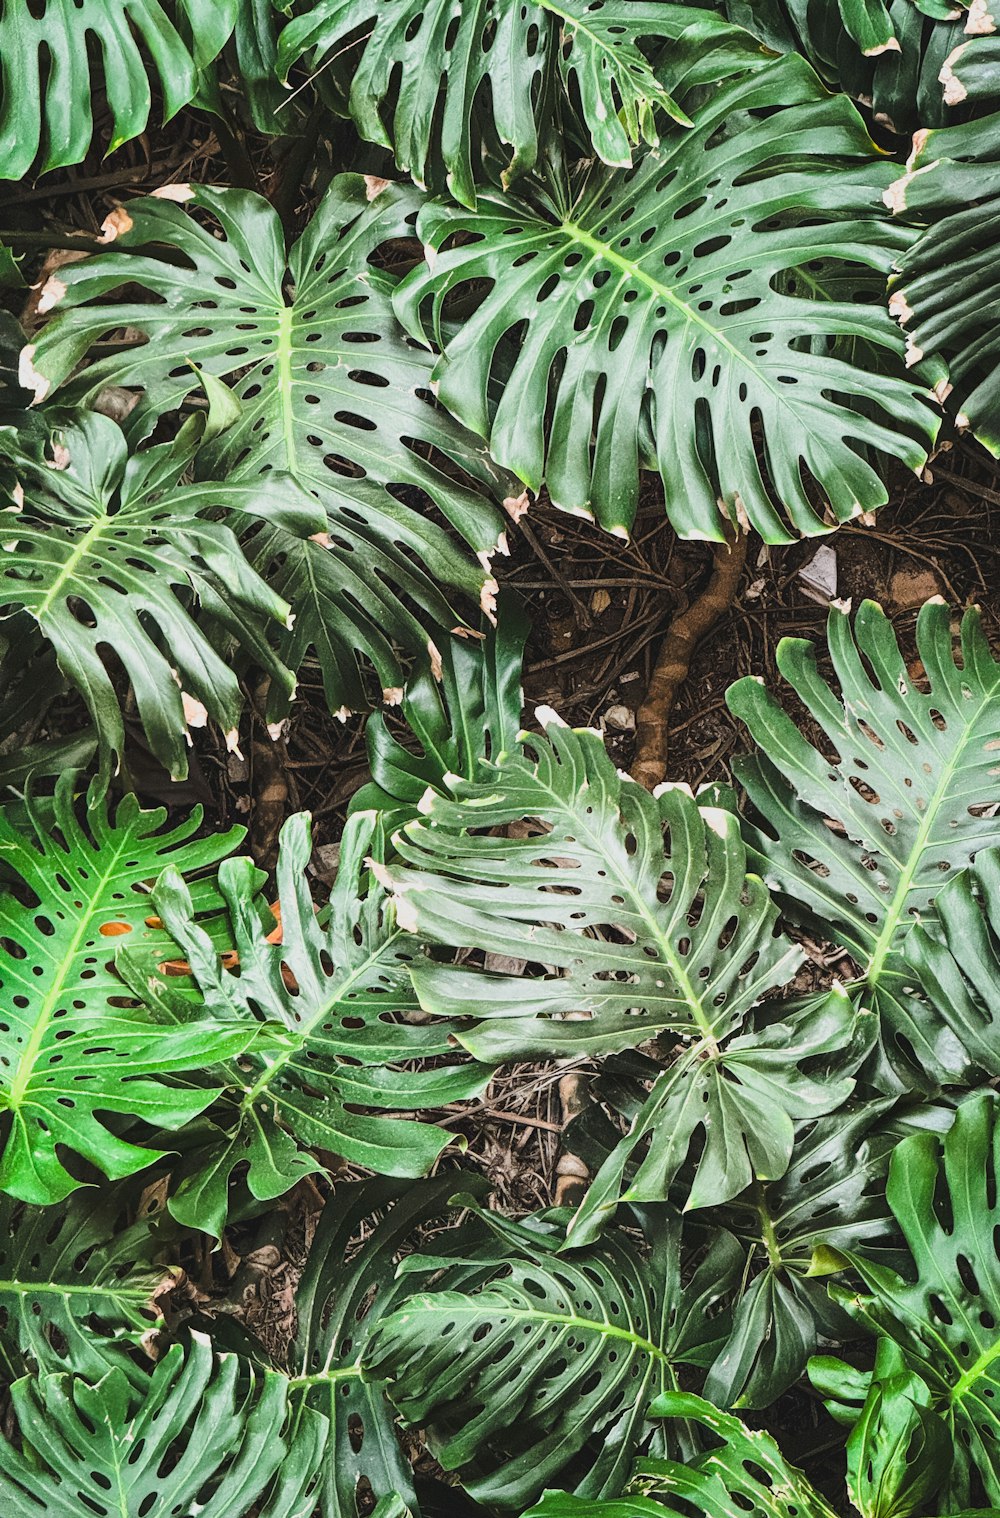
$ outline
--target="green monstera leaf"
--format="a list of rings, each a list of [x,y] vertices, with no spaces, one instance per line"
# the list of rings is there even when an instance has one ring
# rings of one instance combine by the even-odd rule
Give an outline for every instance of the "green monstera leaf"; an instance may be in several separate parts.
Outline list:
[[[388,872],[401,922],[439,944],[521,956],[549,967],[549,973],[523,977],[418,959],[411,971],[423,1007],[434,1015],[467,1019],[457,1036],[480,1059],[588,1055],[630,1048],[667,1031],[711,1046],[739,1025],[762,992],[788,980],[801,961],[800,951],[776,932],[777,910],[760,882],[747,871],[737,823],[726,811],[700,808],[684,786],[663,786],[654,797],[616,770],[596,731],[568,729],[552,711],[539,710],[547,726],[544,738],[522,733],[518,747],[474,781],[453,781],[451,797],[428,797],[424,819],[410,824],[393,840],[404,864]],[[533,819],[541,823],[532,837],[497,837],[494,830]],[[586,1021],[566,1021],[562,1013],[587,1011]]]
[[[671,97],[662,77],[682,76],[709,51],[726,45],[745,67],[766,60],[749,38],[713,14],[655,0],[477,0],[392,0],[387,4],[358,4],[356,0],[312,0],[305,11],[282,30],[278,66],[284,76],[303,57],[320,73],[344,54],[346,104],[362,137],[394,150],[398,165],[421,185],[440,180],[443,166],[450,192],[467,207],[476,205],[476,158],[492,153],[502,165],[505,184],[534,167],[549,116],[578,100],[587,146],[607,164],[628,167],[635,144],[658,142],[657,111],[687,126],[690,119]],[[663,68],[654,67],[640,43],[658,43],[671,38]],[[440,69],[426,67],[428,55],[442,58]]]
[[[149,746],[175,779],[188,774],[189,721],[217,720],[234,745],[244,701],[237,676],[193,615],[190,596],[288,693],[295,687],[291,674],[271,651],[263,629],[268,621],[285,626],[290,608],[249,565],[230,526],[207,515],[214,506],[243,515],[268,514],[299,530],[314,526],[314,503],[300,491],[283,492],[280,479],[258,481],[249,489],[238,484],[181,485],[203,432],[203,418],[194,418],[174,441],[131,454],[119,426],[100,414],[77,413],[54,428],[50,452],[16,454],[13,463],[20,482],[0,564],[0,597],[9,615],[20,610],[32,619],[54,650],[63,674],[83,695],[99,738],[105,770],[121,756],[125,738],[122,700],[104,656],[110,650],[126,671]]]
[[[959,663],[946,605],[930,602],[919,612],[916,646],[924,674],[910,675],[889,621],[876,604],[864,602],[853,627],[843,608],[831,611],[827,643],[840,694],[818,673],[815,646],[801,639],[782,639],[777,664],[823,735],[819,744],[810,741],[757,680],[748,677],[732,686],[727,698],[732,710],[747,723],[760,752],[736,768],[761,825],[745,827],[754,864],[794,917],[844,945],[859,970],[851,994],[878,1014],[883,1029],[875,1079],[887,1089],[931,1087],[937,1081],[966,1081],[971,1061],[959,1037],[918,995],[903,950],[917,919],[933,924],[941,889],[983,849],[1000,844],[1000,818],[994,815],[1000,747],[1000,665],[991,656],[975,609],[963,617]]]
[[[114,1180],[148,1166],[160,1153],[121,1138],[115,1114],[172,1131],[201,1112],[213,1098],[212,1088],[171,1088],[161,1077],[190,1070],[246,1047],[250,1031],[192,1016],[174,1028],[161,1027],[127,1005],[124,986],[112,967],[114,947],[124,936],[164,941],[147,927],[150,880],[171,863],[189,875],[214,865],[238,843],[241,831],[195,840],[201,813],[164,832],[165,810],[141,812],[134,796],[125,797],[112,819],[98,790],[89,793],[85,824],[76,817],[71,773],[60,780],[52,815],[28,804],[29,833],[22,832],[0,813],[0,850],[19,887],[0,893],[0,988],[4,1008],[0,1036],[0,1120],[3,1136],[0,1190],[31,1203],[51,1203],[64,1198],[81,1183],[64,1162],[67,1155],[79,1155]],[[218,907],[218,899],[198,881],[192,887],[198,911]]]
[[[932,360],[947,366],[937,388],[954,412],[960,428],[971,427],[980,441],[996,456],[1000,456],[1000,429],[997,418],[1000,395],[1000,327],[995,314],[991,273],[997,256],[996,226],[1000,204],[1000,114],[966,124],[918,134],[905,174],[887,190],[887,202],[899,216],[924,228],[917,240],[897,259],[890,306],[905,330],[910,361]],[[995,109],[999,38],[981,39],[981,46],[992,45],[988,56],[961,48],[950,66],[958,87],[972,89],[979,68],[989,82],[991,104]]]
[[[1000,1045],[997,1038],[997,1019],[1000,1014],[1000,848],[983,850],[969,869],[953,877],[935,898],[936,925],[916,924],[906,942],[906,959],[920,988],[929,999],[939,1019],[954,1032],[971,1061],[970,1085],[975,1083],[975,1077],[993,1079],[1000,1075]]]
[[[412,237],[420,196],[408,187],[342,174],[331,184],[310,224],[288,253],[279,216],[264,198],[242,191],[170,185],[160,197],[130,202],[110,251],[61,270],[42,301],[57,312],[23,360],[38,396],[65,380],[104,333],[127,327],[136,341],[89,365],[63,392],[89,402],[108,384],[139,388],[143,398],[129,425],[142,431],[164,410],[178,406],[196,385],[192,362],[205,374],[231,380],[242,414],[198,461],[204,478],[247,485],[281,470],[319,500],[324,518],[308,537],[292,536],[278,523],[261,521],[243,534],[244,553],[275,592],[291,604],[296,619],[280,645],[284,661],[295,670],[315,650],[331,710],[368,705],[357,664],[359,654],[372,663],[390,700],[403,682],[398,649],[436,665],[435,635],[465,626],[479,600],[489,612],[496,588],[488,563],[502,542],[502,517],[492,500],[519,498],[522,487],[493,465],[481,442],[448,417],[431,394],[432,361],[402,336],[391,310],[393,242]],[[418,503],[430,501],[466,546]],[[141,284],[144,299],[108,295]],[[286,704],[277,685],[271,697],[276,715]]]
[[[669,1034],[675,1058],[658,1077],[624,1142],[606,1162],[570,1233],[584,1244],[617,1205],[627,1169],[641,1146],[649,1148],[625,1195],[638,1202],[663,1199],[697,1139],[702,1143],[687,1202],[692,1208],[733,1198],[755,1178],[781,1176],[793,1149],[793,1120],[817,1116],[837,1105],[852,1089],[842,1072],[815,1077],[802,1067],[854,1046],[859,1022],[844,991],[833,991],[808,1017],[750,1030],[747,1016],[764,992],[785,984],[800,963],[800,951],[776,931],[777,910],[762,882],[748,871],[735,817],[723,809],[700,807],[683,786],[663,786],[653,796],[616,771],[597,733],[569,730],[545,712],[549,723],[544,739],[523,735],[520,747],[472,782],[452,782],[452,799],[428,795],[424,821],[411,823],[392,840],[403,864],[389,868],[400,921],[437,945],[518,956],[534,967],[527,975],[508,975],[430,959],[416,961],[411,974],[423,1007],[435,1015],[461,1020],[455,1036],[480,1059],[579,1057],[628,1049]],[[536,830],[523,837],[496,836],[500,828],[535,819]]]
[[[69,1514],[87,1512],[97,1518],[249,1518],[310,1518],[325,1430],[322,1418],[308,1412],[298,1418],[291,1433],[286,1379],[276,1372],[245,1375],[235,1355],[214,1356],[208,1339],[193,1334],[188,1350],[173,1345],[141,1388],[131,1387],[123,1371],[115,1369],[95,1383],[65,1374],[15,1382],[11,1395],[23,1448],[0,1439],[0,1497],[7,1512],[50,1518],[69,1518]]]
[[[384,1385],[366,1363],[371,1342],[385,1316],[412,1291],[412,1276],[396,1277],[396,1260],[416,1230],[441,1213],[456,1186],[454,1173],[414,1185],[379,1179],[339,1189],[323,1211],[296,1294],[298,1328],[287,1357],[292,1406],[313,1409],[328,1420],[329,1434],[316,1501],[321,1518],[355,1518],[360,1503],[397,1494],[416,1505],[413,1473],[395,1429],[396,1414],[385,1395]],[[351,1245],[367,1227],[362,1247],[352,1252]],[[475,1178],[463,1175],[463,1185]]]
[[[544,480],[554,503],[626,535],[636,516],[641,465],[659,470],[670,520],[683,536],[723,540],[727,516],[748,521],[770,542],[819,533],[888,499],[876,460],[891,455],[919,467],[938,424],[919,385],[903,376],[899,339],[880,304],[893,260],[911,242],[911,233],[890,222],[881,199],[893,170],[880,162],[850,102],[829,97],[803,59],[791,57],[717,87],[690,129],[674,127],[627,172],[585,168],[566,185],[526,187],[523,200],[483,193],[475,213],[432,201],[417,222],[429,258],[396,291],[395,307],[408,332],[442,351],[434,373],[443,404],[489,441],[494,457],[536,490]],[[443,323],[444,308],[458,289],[476,305],[455,335]],[[850,342],[866,343],[865,363],[852,361]]]
[[[231,921],[239,971],[226,969],[214,943],[198,922],[189,890],[178,871],[165,871],[152,897],[158,914],[188,963],[198,998],[149,972],[148,958],[125,952],[119,967],[132,989],[166,1022],[200,1011],[220,1027],[262,1030],[260,1042],[227,1068],[214,1063],[208,1078],[227,1087],[223,1101],[213,1110],[210,1141],[183,1161],[183,1179],[171,1199],[172,1213],[187,1225],[220,1235],[226,1218],[230,1177],[236,1168],[248,1164],[247,1185],[258,1201],[279,1197],[304,1175],[321,1167],[310,1151],[341,1156],[383,1174],[414,1177],[425,1173],[452,1137],[446,1130],[395,1114],[431,1109],[481,1092],[490,1072],[467,1059],[456,1060],[449,1030],[413,1018],[420,1011],[408,975],[415,947],[398,926],[384,892],[368,871],[367,856],[381,850],[376,815],[364,812],[351,819],[343,835],[338,873],[322,924],[317,920],[306,872],[312,850],[308,815],[294,815],[283,827],[277,873],[282,941],[274,943],[259,919],[259,875],[247,858],[223,862],[217,881]]]
[[[87,155],[94,131],[95,94],[110,113],[112,128],[109,152],[142,132],[149,119],[153,99],[145,60],[152,62],[163,97],[164,118],[168,120],[196,95],[200,72],[219,53],[232,32],[242,0],[17,0],[4,0],[0,8],[0,178],[20,180],[36,165],[39,172],[76,164]],[[87,44],[92,37],[100,40],[93,54]]]
[[[112,1367],[119,1367],[135,1385],[145,1379],[130,1352],[163,1324],[158,1299],[177,1283],[174,1273],[164,1264],[167,1240],[146,1215],[130,1223],[128,1209],[136,1203],[135,1193],[117,1188],[95,1200],[91,1192],[76,1193],[60,1210],[30,1206],[5,1197],[0,1202],[0,1354],[10,1380],[35,1367],[47,1371],[67,1368],[96,1382]]]
[[[725,1333],[724,1301],[739,1280],[740,1256],[734,1240],[720,1233],[692,1275],[682,1283],[680,1221],[649,1216],[652,1254],[646,1258],[625,1236],[608,1238],[594,1249],[568,1258],[558,1253],[563,1230],[540,1222],[520,1226],[492,1212],[481,1216],[495,1238],[475,1254],[476,1263],[491,1267],[483,1284],[414,1294],[378,1323],[365,1362],[372,1374],[388,1379],[388,1392],[409,1425],[425,1428],[430,1446],[445,1469],[462,1471],[465,1488],[474,1499],[509,1510],[535,1499],[547,1484],[569,1478],[589,1500],[621,1491],[636,1449],[651,1437],[645,1413],[650,1398],[676,1386],[683,1367],[706,1365]]]
[[[942,1510],[960,1511],[980,1483],[989,1503],[1000,1504],[1000,1397],[1000,1336],[995,1309],[1000,1293],[1000,1265],[995,1244],[999,1215],[995,1179],[1000,1161],[1000,1126],[995,1093],[988,1091],[964,1100],[944,1138],[929,1133],[912,1136],[898,1147],[891,1161],[887,1197],[911,1254],[902,1274],[867,1258],[862,1250],[847,1255],[865,1287],[861,1294],[834,1287],[843,1308],[866,1327],[892,1340],[900,1350],[903,1367],[917,1374],[930,1390],[930,1407],[944,1419],[954,1458]]]

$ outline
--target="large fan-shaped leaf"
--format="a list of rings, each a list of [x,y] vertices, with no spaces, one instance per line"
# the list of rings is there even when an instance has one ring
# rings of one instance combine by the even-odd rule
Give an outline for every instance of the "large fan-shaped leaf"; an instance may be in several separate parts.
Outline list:
[[[918,135],[905,175],[886,192],[888,204],[897,212],[927,228],[915,243],[898,258],[890,305],[906,330],[909,359],[931,358],[947,364],[948,383],[940,385],[961,426],[969,426],[990,451],[1000,457],[1000,325],[996,316],[993,273],[996,264],[1000,218],[1000,115],[990,115],[986,120]],[[996,106],[997,55],[994,51],[984,63],[992,92],[991,103]],[[956,80],[974,65],[975,55],[954,62]]]
[[[434,1014],[469,1019],[458,1037],[480,1059],[599,1053],[633,1047],[666,1031],[712,1044],[740,1025],[759,994],[789,978],[800,961],[800,952],[775,932],[777,911],[762,883],[747,873],[737,825],[728,812],[700,808],[685,787],[663,786],[655,797],[616,771],[597,732],[570,729],[542,710],[549,723],[544,739],[523,734],[520,747],[474,782],[454,782],[453,798],[428,797],[425,822],[412,822],[394,841],[408,868],[390,871],[401,921],[438,943],[502,954],[514,953],[551,968],[550,973],[524,978],[424,960],[414,964],[412,974],[423,1006]],[[534,836],[510,838],[487,832],[532,819],[541,822]],[[561,1014],[587,1011],[587,1021],[564,1021]]]
[[[391,0],[385,4],[358,4],[356,0],[312,0],[306,12],[282,30],[278,64],[284,76],[303,55],[321,73],[356,41],[362,55],[344,80],[350,111],[363,138],[395,149],[396,162],[420,184],[441,180],[438,163],[446,169],[448,189],[465,205],[476,205],[475,158],[492,149],[504,163],[505,183],[534,167],[547,117],[554,113],[554,94],[578,101],[590,148],[604,163],[628,167],[635,143],[658,141],[656,109],[685,124],[688,120],[662,81],[663,72],[683,74],[710,49],[725,45],[739,53],[743,66],[764,60],[747,37],[715,15],[656,0],[467,0]],[[655,69],[638,45],[643,39],[673,38],[666,69]],[[427,67],[428,55],[440,60],[440,67]]]
[[[97,793],[90,794],[85,828],[75,817],[71,775],[65,775],[55,797],[55,829],[29,805],[34,836],[26,837],[0,813],[0,848],[21,889],[0,894],[0,993],[4,1007],[0,1036],[0,1106],[5,1132],[0,1189],[25,1200],[46,1204],[63,1198],[79,1184],[59,1154],[80,1154],[112,1178],[121,1178],[149,1164],[159,1153],[124,1141],[107,1122],[108,1114],[125,1114],[171,1130],[198,1114],[212,1099],[212,1089],[173,1089],[157,1078],[164,1073],[192,1069],[246,1046],[247,1028],[226,1028],[192,1017],[176,1028],[163,1028],[123,1005],[124,988],[110,962],[120,937],[145,934],[150,905],[148,882],[170,862],[189,873],[214,864],[236,845],[240,831],[192,842],[201,819],[199,810],[186,822],[164,833],[165,811],[141,812],[134,797],[124,799],[112,821]],[[210,904],[204,889],[194,888],[200,910]]]
[[[720,1235],[686,1285],[682,1285],[679,1223],[660,1221],[651,1258],[646,1259],[624,1238],[609,1238],[601,1246],[570,1260],[557,1254],[561,1231],[515,1225],[491,1213],[484,1218],[498,1238],[481,1256],[498,1274],[478,1291],[446,1290],[414,1295],[378,1324],[366,1361],[373,1373],[387,1377],[389,1394],[409,1424],[426,1427],[430,1444],[445,1469],[463,1469],[465,1487],[474,1498],[509,1509],[530,1500],[569,1471],[577,1490],[589,1498],[618,1494],[624,1484],[635,1449],[650,1433],[643,1423],[649,1398],[677,1385],[681,1366],[704,1365],[720,1339],[719,1307],[738,1279],[739,1251],[727,1235]]]
[[[377,1180],[338,1190],[324,1211],[311,1246],[308,1262],[296,1292],[298,1329],[288,1355],[293,1405],[311,1407],[325,1416],[330,1430],[317,1498],[322,1518],[356,1518],[359,1502],[386,1497],[395,1492],[415,1503],[412,1472],[396,1434],[394,1411],[387,1402],[383,1386],[364,1363],[371,1338],[387,1312],[412,1290],[412,1277],[395,1279],[395,1259],[415,1228],[440,1212],[456,1187],[453,1173],[404,1189],[396,1182]],[[362,1247],[351,1253],[352,1242],[364,1226],[370,1227]]]
[[[0,1199],[0,1351],[11,1379],[29,1368],[48,1370],[67,1367],[90,1380],[99,1380],[110,1367],[119,1366],[135,1384],[145,1378],[127,1353],[162,1321],[156,1298],[176,1282],[163,1263],[164,1243],[146,1217],[128,1223],[128,1204],[136,1200],[118,1190],[109,1191],[95,1203],[92,1193],[77,1193],[59,1212]]]
[[[324,1421],[309,1411],[299,1417],[293,1435],[287,1428],[289,1413],[286,1379],[276,1372],[250,1373],[241,1386],[241,1363],[231,1354],[214,1359],[209,1340],[193,1334],[189,1350],[173,1346],[141,1389],[130,1387],[122,1370],[113,1370],[95,1384],[63,1374],[17,1382],[11,1393],[24,1447],[18,1450],[5,1439],[0,1442],[0,1494],[7,1512],[49,1518],[86,1513],[98,1518],[249,1518],[311,1518],[315,1503],[315,1476],[324,1441]]]
[[[864,1324],[896,1341],[907,1363],[930,1387],[933,1406],[946,1421],[955,1453],[947,1512],[967,1507],[976,1475],[992,1505],[1000,1504],[1000,1336],[996,1314],[1000,1285],[996,1232],[1000,1219],[995,1180],[1000,1164],[1000,1127],[995,1093],[989,1091],[964,1101],[943,1141],[934,1134],[914,1135],[901,1144],[892,1158],[887,1196],[913,1259],[901,1275],[854,1252],[848,1256],[868,1289],[863,1295],[837,1290],[841,1304]]]
[[[327,514],[326,532],[306,542],[264,523],[248,535],[246,549],[254,565],[295,609],[295,625],[283,644],[284,659],[295,668],[315,648],[332,708],[364,704],[356,663],[359,652],[373,661],[385,689],[403,683],[395,645],[426,658],[429,634],[461,625],[479,595],[488,609],[495,586],[487,568],[503,523],[487,496],[518,495],[520,487],[493,466],[480,442],[445,415],[431,393],[431,361],[401,335],[389,302],[396,282],[379,251],[389,240],[410,237],[420,197],[411,189],[346,174],[335,180],[303,236],[287,255],[279,216],[262,198],[242,191],[170,186],[167,191],[208,214],[204,224],[169,198],[131,202],[114,250],[61,270],[47,300],[59,310],[25,360],[39,391],[66,378],[102,333],[127,327],[145,340],[88,366],[71,391],[91,400],[108,383],[143,388],[140,427],[193,390],[192,361],[208,374],[233,378],[243,415],[199,461],[201,472],[226,481],[256,481],[273,469],[287,472],[319,499]],[[413,505],[413,489],[429,498],[474,551],[461,550],[443,526]],[[133,281],[156,299],[103,299]]]
[[[897,339],[879,303],[892,260],[910,236],[889,223],[880,199],[889,179],[849,102],[828,97],[804,61],[790,57],[716,89],[691,130],[675,127],[627,173],[590,169],[571,190],[517,201],[485,194],[474,214],[433,202],[421,213],[419,228],[430,257],[397,291],[396,308],[409,332],[444,349],[436,370],[440,397],[453,413],[489,440],[494,456],[536,489],[545,478],[553,502],[624,533],[636,514],[640,462],[660,469],[669,518],[683,535],[724,539],[724,516],[747,518],[770,542],[815,532],[885,502],[887,491],[874,466],[879,453],[919,465],[937,425],[918,386],[902,377]],[[442,306],[453,291],[474,282],[477,308],[453,338],[442,326]],[[877,377],[838,351],[843,338],[863,338],[888,371]],[[845,275],[852,279],[851,300],[840,298]]]
[[[163,923],[184,954],[206,1010],[222,1025],[255,1029],[268,1020],[268,1038],[225,1072],[229,1089],[216,1112],[214,1143],[187,1160],[187,1176],[170,1202],[176,1216],[189,1225],[219,1234],[225,1221],[229,1180],[235,1167],[248,1163],[247,1185],[258,1200],[278,1197],[318,1163],[300,1150],[337,1154],[384,1174],[416,1176],[425,1172],[449,1141],[448,1131],[391,1114],[419,1111],[472,1095],[484,1088],[489,1072],[469,1061],[455,1062],[449,1031],[414,1020],[418,1005],[407,974],[415,948],[395,923],[383,891],[367,872],[366,855],[380,848],[375,814],[364,812],[347,823],[325,928],[317,921],[306,872],[312,850],[308,815],[295,814],[283,827],[277,873],[282,929],[281,944],[270,942],[255,906],[260,881],[249,859],[225,861],[217,877],[233,926],[239,973],[225,969],[213,943],[196,920],[189,891],[177,871],[165,871],[153,899]],[[120,968],[136,992],[164,1015],[182,1019],[187,1002],[162,979],[148,977],[148,966],[130,955]]]
[[[851,1087],[840,1078],[816,1081],[799,1065],[851,1044],[853,1012],[843,992],[834,995],[794,1034],[795,1060],[788,1060],[789,1026],[741,1033],[749,1010],[764,992],[787,981],[799,963],[800,951],[775,932],[777,911],[761,881],[748,873],[735,818],[726,811],[700,807],[683,787],[664,786],[653,796],[615,771],[598,734],[550,724],[545,740],[524,737],[522,748],[472,783],[454,784],[454,801],[427,797],[427,823],[413,823],[393,840],[407,867],[390,870],[402,921],[438,944],[510,955],[547,968],[524,977],[483,972],[467,965],[417,961],[411,973],[423,1006],[434,1014],[467,1019],[456,1035],[478,1058],[570,1057],[630,1048],[667,1033],[681,1038],[675,1060],[658,1080],[625,1141],[592,1188],[571,1236],[582,1244],[617,1204],[625,1169],[639,1144],[649,1140],[649,1151],[627,1194],[638,1201],[664,1197],[697,1133],[705,1138],[688,1205],[699,1206],[736,1196],[755,1177],[780,1176],[792,1151],[793,1119],[819,1115],[844,1099]],[[529,819],[541,822],[534,836],[509,838],[485,832]]]
[[[163,96],[164,113],[167,120],[196,95],[199,71],[219,53],[232,31],[241,0],[35,0],[4,0],[0,8],[0,178],[22,179],[40,156],[39,171],[75,164],[87,155],[94,129],[94,95],[99,92],[112,117],[111,151],[144,130],[151,110],[151,91],[144,58],[152,60]]]
[[[903,958],[904,941],[918,916],[933,923],[937,894],[981,849],[1000,843],[1000,818],[993,816],[1000,760],[1000,665],[991,657],[975,609],[963,617],[960,664],[954,650],[948,608],[928,602],[917,620],[917,649],[924,674],[910,674],[890,624],[877,605],[865,601],[858,612],[853,634],[843,609],[831,612],[827,640],[840,695],[820,676],[812,643],[784,638],[777,663],[822,733],[822,747],[811,743],[756,680],[748,678],[731,687],[728,704],[749,725],[760,752],[737,769],[763,825],[746,829],[757,867],[771,886],[782,893],[791,916],[817,924],[846,947],[859,969],[856,996],[880,1015],[883,1030],[880,1082],[964,1080],[969,1059],[958,1038],[912,991],[912,975]]]
[[[268,671],[280,687],[290,691],[295,683],[268,646],[261,624],[269,618],[284,625],[290,608],[249,566],[231,529],[222,522],[206,520],[201,513],[218,504],[239,512],[269,513],[294,525],[310,526],[309,512],[295,496],[283,502],[277,480],[241,485],[182,486],[177,483],[191,459],[202,421],[178,440],[129,456],[124,436],[114,422],[102,415],[79,413],[54,432],[51,456],[37,461],[27,452],[15,459],[24,497],[17,495],[0,562],[0,601],[8,611],[23,610],[34,620],[55,651],[64,675],[83,694],[101,742],[105,764],[121,754],[125,734],[120,696],[104,658],[109,650],[126,670],[150,747],[176,779],[186,776],[188,729],[185,691],[230,733],[237,727],[244,702],[237,677],[191,614],[191,595]]]

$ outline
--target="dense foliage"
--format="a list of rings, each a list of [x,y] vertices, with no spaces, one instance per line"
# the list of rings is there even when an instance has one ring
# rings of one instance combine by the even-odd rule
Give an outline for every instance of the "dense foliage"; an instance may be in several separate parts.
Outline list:
[[[979,0],[221,0],[0,0],[0,177],[14,193],[197,111],[212,121],[232,184],[168,181],[122,203],[50,258],[16,226],[0,234],[0,604],[0,1512],[13,1518],[431,1518],[440,1511],[550,1518],[834,1518],[910,1518],[1000,1510],[1000,660],[976,611],[926,602],[909,643],[876,603],[832,603],[825,647],[790,637],[726,698],[749,735],[731,787],[694,792],[681,774],[650,792],[616,768],[601,736],[541,707],[522,729],[523,610],[499,585],[509,532],[539,498],[625,540],[651,491],[679,538],[780,545],[874,519],[901,464],[916,472],[958,430],[1000,455],[1000,12]],[[350,801],[331,889],[317,890],[310,816],[287,816],[271,873],[177,796],[207,728],[230,754],[277,739],[307,677],[334,721],[365,713],[369,776]],[[448,1128],[465,1103],[532,1064],[587,1079],[588,1098],[560,1138],[584,1179],[575,1202],[508,1217]],[[314,1203],[275,1341],[206,1289],[237,1228],[308,1192]],[[797,1384],[825,1404],[839,1476],[788,1463],[778,1400]],[[156,770],[166,807],[145,807],[135,757]],[[803,974],[808,943],[823,943],[840,976]],[[256,174],[247,140],[282,172]]]

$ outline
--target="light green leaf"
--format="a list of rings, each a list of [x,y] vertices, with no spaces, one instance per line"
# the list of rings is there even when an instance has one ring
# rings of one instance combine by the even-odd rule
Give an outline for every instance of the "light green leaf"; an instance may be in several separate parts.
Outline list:
[[[239,1026],[223,1028],[196,1015],[169,1029],[122,1004],[125,990],[111,964],[114,948],[126,934],[163,942],[145,926],[151,909],[147,882],[170,862],[189,874],[217,864],[238,842],[240,831],[192,842],[201,821],[200,811],[165,833],[165,810],[141,812],[134,796],[125,797],[112,820],[98,791],[89,794],[85,827],[75,816],[72,774],[65,774],[56,790],[54,827],[28,802],[33,835],[25,835],[0,813],[0,856],[18,881],[19,890],[0,893],[0,988],[5,1012],[0,1038],[0,1107],[6,1140],[0,1165],[0,1189],[26,1201],[52,1204],[81,1184],[64,1164],[65,1155],[80,1155],[114,1180],[131,1174],[160,1157],[157,1149],[138,1147],[120,1136],[108,1116],[119,1113],[171,1131],[203,1111],[216,1093],[210,1088],[181,1090],[164,1084],[161,1075],[194,1069],[246,1047],[253,1030]],[[198,892],[200,911],[207,905],[204,892]]]
[[[414,1177],[425,1173],[452,1137],[445,1128],[395,1115],[433,1108],[480,1093],[490,1072],[469,1060],[456,1060],[448,1030],[414,1019],[418,1006],[408,975],[416,948],[395,923],[384,892],[367,871],[366,855],[380,852],[375,814],[363,813],[351,818],[342,837],[340,863],[323,926],[317,921],[306,872],[312,850],[308,815],[294,815],[283,827],[276,879],[282,915],[281,943],[269,943],[256,906],[260,880],[247,859],[226,861],[217,880],[232,924],[239,973],[225,969],[216,948],[197,921],[187,887],[178,872],[166,870],[153,896],[156,909],[187,962],[199,996],[194,1004],[130,951],[121,956],[120,970],[130,986],[163,1020],[208,1013],[219,1027],[245,1029],[245,1043],[260,1029],[261,1037],[236,1063],[207,1072],[212,1082],[226,1083],[225,1098],[211,1114],[216,1131],[206,1148],[185,1158],[182,1182],[171,1199],[171,1211],[183,1223],[219,1235],[226,1219],[229,1177],[237,1166],[249,1163],[246,1185],[259,1201],[282,1195],[302,1175],[320,1167],[309,1151],[341,1156],[383,1174]]]

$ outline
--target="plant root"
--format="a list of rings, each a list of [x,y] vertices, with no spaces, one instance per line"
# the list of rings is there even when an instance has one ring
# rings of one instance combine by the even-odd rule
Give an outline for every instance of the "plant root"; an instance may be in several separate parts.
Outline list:
[[[713,545],[713,565],[710,580],[704,592],[672,621],[656,660],[647,692],[636,714],[636,751],[631,773],[634,780],[650,790],[665,779],[668,748],[668,719],[678,690],[687,676],[693,656],[699,644],[733,602],[745,562],[748,536],[737,528],[727,528],[727,540]]]

